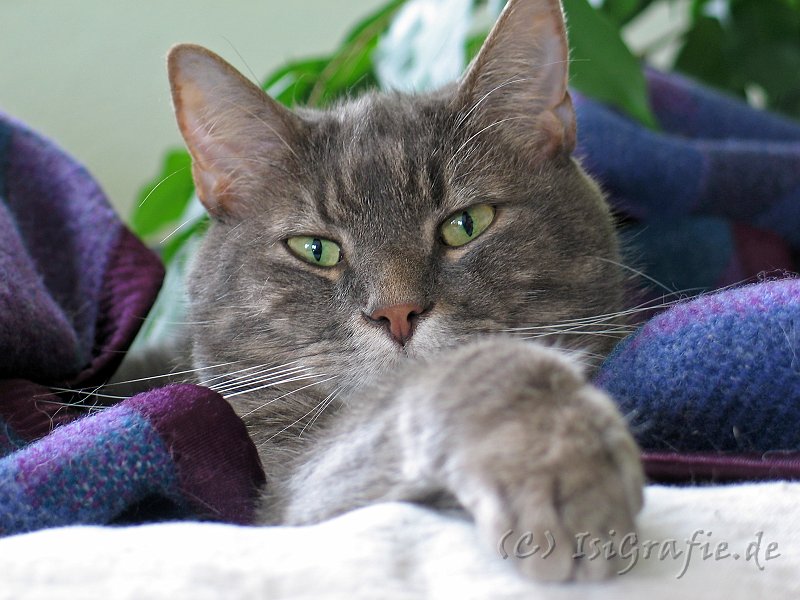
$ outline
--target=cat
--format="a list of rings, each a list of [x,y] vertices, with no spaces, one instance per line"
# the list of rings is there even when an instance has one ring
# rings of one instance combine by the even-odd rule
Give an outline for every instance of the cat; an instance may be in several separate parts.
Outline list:
[[[643,476],[637,447],[612,400],[587,380],[616,340],[576,328],[559,336],[534,336],[563,321],[620,312],[624,288],[613,218],[599,188],[572,157],[577,129],[568,89],[568,49],[561,3],[557,0],[510,0],[477,56],[460,81],[431,94],[369,93],[324,110],[283,108],[215,54],[196,45],[178,45],[169,52],[168,69],[177,123],[192,156],[197,194],[213,221],[193,262],[188,284],[193,362],[199,373],[213,373],[212,365],[231,364],[229,375],[213,377],[216,389],[228,389],[231,404],[248,425],[268,477],[259,512],[264,524],[309,524],[379,501],[414,501],[465,508],[491,548],[509,531],[533,533],[532,542],[556,541],[547,557],[511,558],[523,573],[542,580],[598,579],[614,572],[614,561],[573,558],[576,536],[588,532],[606,541],[610,531],[632,532],[642,503]]]

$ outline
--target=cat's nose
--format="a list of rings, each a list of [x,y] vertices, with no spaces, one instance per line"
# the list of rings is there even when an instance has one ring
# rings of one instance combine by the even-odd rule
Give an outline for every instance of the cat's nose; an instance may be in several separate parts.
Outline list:
[[[421,305],[408,303],[409,304],[401,304],[384,306],[380,307],[367,316],[370,320],[386,326],[391,336],[402,346],[406,344],[413,334],[414,323],[417,317],[426,310]]]

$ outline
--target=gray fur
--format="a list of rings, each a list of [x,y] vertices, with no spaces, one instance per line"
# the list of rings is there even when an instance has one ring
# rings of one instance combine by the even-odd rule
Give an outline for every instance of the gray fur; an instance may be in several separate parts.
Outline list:
[[[297,380],[229,398],[256,442],[268,479],[261,511],[265,523],[312,523],[379,500],[457,501],[471,513],[488,542],[494,545],[505,530],[553,532],[561,543],[552,557],[518,561],[522,571],[543,579],[593,578],[609,574],[611,561],[580,562],[571,558],[574,535],[587,530],[605,537],[610,529],[629,532],[641,503],[642,476],[636,448],[612,402],[585,378],[614,342],[613,336],[555,335],[555,348],[519,340],[511,330],[620,312],[623,283],[612,217],[600,191],[571,156],[575,125],[562,72],[519,62],[526,50],[539,60],[566,50],[558,1],[513,0],[463,83],[430,95],[371,94],[324,111],[284,111],[209,52],[188,45],[175,48],[169,60],[178,119],[193,155],[199,193],[215,219],[195,260],[189,287],[195,367],[236,361],[236,369],[279,367]],[[496,206],[496,219],[482,236],[457,249],[443,245],[438,228],[449,215],[479,202]],[[329,270],[302,262],[286,248],[286,238],[303,234],[337,240],[344,260]],[[400,346],[379,323],[367,318],[377,307],[406,303],[422,306],[409,341]],[[546,52],[518,37],[531,29],[548,37]],[[231,374],[229,391],[248,388]],[[264,382],[252,376],[251,389]]]

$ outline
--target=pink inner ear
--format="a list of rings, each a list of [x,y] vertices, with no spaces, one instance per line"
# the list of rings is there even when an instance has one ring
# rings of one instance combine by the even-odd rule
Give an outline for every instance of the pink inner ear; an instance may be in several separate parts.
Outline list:
[[[204,171],[224,173],[228,172],[232,169],[231,161],[237,154],[230,142],[230,137],[223,134],[222,125],[217,126],[195,113],[185,113],[183,121],[184,136],[190,151],[195,162],[200,163]]]
[[[558,23],[548,22],[541,26],[536,27],[535,31],[541,45],[540,64],[540,78],[538,86],[546,100],[546,106],[554,109],[562,102],[567,94],[568,76],[568,50],[563,31]]]
[[[224,212],[223,201],[224,194],[228,186],[226,179],[218,174],[203,169],[197,162],[193,162],[192,169],[193,178],[195,182],[198,197],[208,212],[213,215],[219,215]]]
[[[511,119],[505,128],[518,128],[510,137],[546,156],[571,153],[575,145],[575,118],[568,92],[568,48],[561,7],[559,0],[510,0],[464,80],[461,90],[466,105],[471,107],[480,105],[480,110],[474,113],[477,118],[500,120],[507,116],[531,117],[537,125],[533,128],[522,119]],[[503,94],[494,93],[502,88]]]
[[[540,130],[542,139],[542,150],[545,156],[552,158],[562,154],[567,155],[571,154],[575,147],[576,141],[576,121],[570,95],[566,93],[561,103],[550,110],[543,112],[538,119],[537,125]]]
[[[178,115],[179,123],[193,160],[192,171],[199,199],[210,213],[216,215],[221,213],[223,209],[222,195],[228,186],[230,165],[226,165],[225,155],[230,155],[229,149],[211,135],[213,125],[203,121],[201,115],[205,108],[199,100],[201,94],[195,90],[187,91],[183,88],[181,98],[181,108]]]

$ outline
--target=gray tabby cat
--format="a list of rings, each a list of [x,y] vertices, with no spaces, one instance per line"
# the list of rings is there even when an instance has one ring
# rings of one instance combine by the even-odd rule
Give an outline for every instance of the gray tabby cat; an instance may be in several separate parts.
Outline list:
[[[493,548],[507,530],[534,532],[533,541],[547,545],[545,531],[557,542],[551,555],[517,560],[521,571],[545,580],[600,578],[614,570],[613,561],[573,559],[575,535],[586,532],[607,540],[609,531],[630,532],[641,504],[643,479],[636,446],[610,398],[588,383],[581,362],[607,353],[613,340],[600,335],[563,336],[559,348],[519,340],[512,330],[620,311],[623,287],[613,222],[601,192],[570,155],[575,145],[575,118],[567,88],[567,46],[561,6],[557,0],[511,0],[475,61],[459,83],[431,95],[371,94],[323,111],[284,109],[213,53],[193,45],[178,45],[169,54],[169,73],[178,124],[191,153],[197,191],[213,222],[194,264],[189,284],[193,362],[197,369],[230,362],[237,373],[251,373],[251,392],[230,398],[258,446],[268,480],[261,511],[264,523],[309,524],[376,501],[409,500],[444,505],[455,501],[471,513],[482,535]]]

